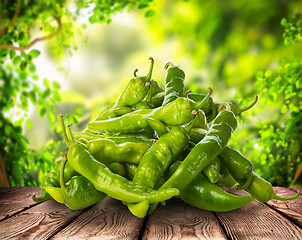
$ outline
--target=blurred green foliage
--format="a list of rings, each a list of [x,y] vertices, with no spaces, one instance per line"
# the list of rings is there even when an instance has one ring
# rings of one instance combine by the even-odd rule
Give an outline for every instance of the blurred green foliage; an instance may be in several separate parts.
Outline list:
[[[232,1],[170,0],[161,1],[155,0],[123,1],[113,0],[41,1],[17,1],[1,0],[0,5],[1,29],[10,23],[20,2],[20,11],[14,23],[0,34],[0,43],[4,45],[27,46],[35,37],[51,35],[59,29],[59,18],[61,26],[59,33],[47,42],[47,52],[52,59],[57,60],[65,55],[74,56],[81,43],[87,44],[87,37],[83,33],[93,23],[112,23],[112,17],[117,13],[128,10],[140,32],[127,34],[128,29],[121,27],[113,32],[104,30],[98,34],[108,36],[97,44],[105,46],[92,46],[87,50],[99,54],[99,50],[105,53],[107,65],[112,65],[112,71],[131,61],[141,65],[136,60],[140,53],[147,59],[150,49],[155,49],[159,52],[169,53],[168,59],[182,67],[186,73],[186,88],[196,92],[206,92],[209,85],[213,87],[213,96],[216,101],[236,101],[241,106],[247,105],[256,93],[259,97],[259,103],[251,110],[239,115],[239,126],[229,144],[239,150],[251,160],[257,173],[275,185],[288,186],[301,160],[301,109],[301,89],[302,83],[301,66],[301,19],[302,5],[301,1],[246,1],[236,0]],[[63,110],[67,122],[74,121],[79,129],[83,129],[86,123],[95,116],[102,107],[110,102],[117,92],[112,93],[112,89],[97,99],[93,99],[87,105],[87,93],[80,92],[83,85],[76,86],[76,90],[62,93],[60,84],[52,79],[44,79],[38,76],[35,63],[40,57],[40,52],[33,47],[23,51],[17,51],[0,47],[0,60],[3,64],[0,70],[0,136],[0,154],[3,160],[12,186],[36,186],[43,175],[53,168],[54,162],[64,154],[64,144],[61,144],[60,128],[56,123],[56,115]],[[40,117],[47,116],[50,128],[49,141],[40,149],[31,149],[24,133],[27,128],[38,128],[39,123],[33,123],[29,111],[31,104],[35,106]],[[118,90],[122,89],[124,82],[115,79],[113,83],[120,86]],[[96,89],[102,84],[94,82],[92,87]],[[87,21],[79,21],[80,16],[84,17]],[[164,83],[161,74],[159,82]],[[67,72],[65,68],[59,68],[63,72]],[[302,184],[301,177],[297,183]],[[97,52],[94,47],[99,47]]]

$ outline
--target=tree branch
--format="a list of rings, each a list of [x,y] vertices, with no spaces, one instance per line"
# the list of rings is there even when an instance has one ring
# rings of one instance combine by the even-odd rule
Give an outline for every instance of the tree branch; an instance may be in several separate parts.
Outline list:
[[[7,29],[11,26],[13,25],[19,14],[21,6],[21,0],[18,0],[17,7],[13,16],[13,17],[9,23],[1,29],[0,30],[0,35]]]
[[[49,35],[41,37],[36,38],[33,40],[26,46],[21,47],[9,45],[0,45],[0,48],[5,49],[10,49],[18,51],[22,51],[27,50],[33,46],[35,44],[40,41],[43,41],[51,38],[55,36],[61,31],[62,27],[61,21],[58,17],[54,16],[54,18],[57,22],[58,23],[58,27],[56,31],[53,33]]]
[[[0,182],[2,185],[2,187],[10,187],[9,182],[7,176],[7,175],[4,164],[2,160],[1,155],[0,156]]]

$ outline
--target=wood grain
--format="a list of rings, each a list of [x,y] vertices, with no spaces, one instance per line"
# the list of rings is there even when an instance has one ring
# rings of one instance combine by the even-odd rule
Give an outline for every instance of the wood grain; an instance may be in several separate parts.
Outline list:
[[[300,195],[297,199],[288,201],[272,200],[268,201],[268,205],[279,212],[283,215],[290,219],[293,222],[299,226],[302,227],[302,196]],[[295,195],[295,194],[297,190],[302,191],[302,188],[297,188],[291,189],[280,187],[274,187],[274,191],[278,196],[287,197]]]
[[[53,200],[49,200],[44,202],[2,221],[0,231],[0,239],[47,239],[60,230],[78,216],[82,211],[74,211],[67,208],[64,204],[60,204]]]
[[[190,240],[197,239],[227,239],[216,218],[214,214],[211,212],[199,209],[191,206],[176,198],[173,198],[166,202],[166,206],[159,205],[153,214],[149,218],[147,221],[143,239],[158,239],[162,240],[167,239],[186,239]]]
[[[25,188],[10,188],[13,190],[5,189],[8,191],[5,191],[1,192],[0,197],[0,220],[1,220],[14,214],[26,208],[36,205],[37,203],[32,200],[32,197],[34,193],[38,193],[40,192],[40,188],[27,187]]]
[[[123,239],[127,240],[134,239],[138,239],[140,231],[143,225],[144,219],[140,219],[131,214],[127,207],[125,206],[119,201],[109,197],[107,197],[92,207],[82,214],[77,218],[70,224],[65,228],[61,230],[58,234],[54,235],[52,239]]]
[[[232,211],[221,213],[216,213],[229,239],[302,239],[302,230],[294,224],[284,217],[269,207],[265,204],[256,200],[241,208]]]

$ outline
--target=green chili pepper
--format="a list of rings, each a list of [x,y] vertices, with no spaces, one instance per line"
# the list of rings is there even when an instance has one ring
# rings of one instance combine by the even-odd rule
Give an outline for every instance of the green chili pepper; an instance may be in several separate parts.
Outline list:
[[[200,111],[198,120],[196,122],[194,126],[192,127],[195,128],[201,128],[207,130],[209,129],[207,122],[206,116],[203,110],[198,110]]]
[[[185,202],[193,206],[206,210],[218,212],[224,212],[233,210],[241,207],[254,200],[254,199],[251,195],[238,196],[227,192],[222,189],[216,184],[210,182],[206,177],[199,173],[189,184],[180,191],[179,197]],[[180,161],[175,161],[165,173],[164,176],[167,179],[174,173],[181,163]]]
[[[124,107],[131,107],[136,104],[143,100],[145,96],[146,96],[149,89],[149,84],[145,84],[151,79],[154,63],[154,61],[152,57],[150,57],[151,63],[149,71],[147,75],[138,77],[136,74],[137,70],[135,70],[134,75],[135,77],[130,80],[130,81],[122,93],[117,99],[116,101],[107,107],[104,111],[100,113],[96,120],[97,121],[114,117],[116,117],[113,111],[117,108]]]
[[[160,121],[156,119],[148,118],[147,117],[146,121],[149,126],[155,131],[158,136],[159,137],[160,137],[168,132],[167,126]]]
[[[189,132],[196,120],[196,116],[190,124],[183,128],[178,126],[173,127],[169,132],[161,136],[146,152],[143,156],[138,166],[138,168],[134,176],[133,181],[136,184],[150,188],[154,189],[157,185],[160,178],[164,172],[169,166],[175,157],[185,149],[189,142],[189,137],[187,132]]]
[[[154,106],[155,107],[157,107],[162,106],[163,100],[164,102],[165,92],[162,92],[158,93],[153,96],[152,95],[151,102]]]
[[[127,134],[129,135],[123,134],[119,134],[107,137],[103,135],[94,134],[88,133],[84,133],[82,132],[74,134],[75,137],[77,141],[82,141],[82,143],[86,143],[88,141],[100,139],[108,139],[116,143],[117,144],[128,142],[132,142],[145,143],[149,145],[151,145],[155,139],[149,137],[154,137],[154,132],[151,132],[143,131],[136,134]]]
[[[89,141],[85,144],[88,150],[94,158],[103,163],[116,162],[122,162],[134,164],[138,164],[145,153],[150,147],[148,144],[141,142],[142,143],[136,142],[128,142],[117,144],[111,140],[107,139],[100,139],[96,140]]]
[[[190,183],[199,173],[203,171],[206,166],[214,160],[227,144],[233,132],[237,126],[237,121],[235,116],[233,112],[226,110],[222,110],[217,116],[214,120],[206,136],[197,144],[183,161],[182,163],[170,178],[162,185],[160,189],[163,189],[172,187],[176,187],[180,190]],[[151,207],[150,212],[154,211],[157,205],[157,203]]]
[[[62,163],[61,167],[60,176],[60,182],[61,192],[63,192],[64,198],[64,202],[67,207],[73,210],[83,209],[92,205],[100,201],[107,195],[103,193],[96,190],[95,188],[85,177],[81,176],[73,176],[67,184],[65,186],[64,175],[64,167],[67,159],[65,158]]]
[[[237,151],[229,147],[226,147],[219,155],[223,163],[233,177],[239,184],[238,189],[244,189],[248,187],[251,184],[252,180],[252,176],[253,166],[251,162],[241,154]]]
[[[191,141],[196,144],[197,143],[201,141],[206,135],[207,134],[207,130],[200,128],[192,128],[189,134],[190,138]]]
[[[178,67],[173,65],[173,63],[169,62],[165,65],[165,70],[167,70],[166,77],[165,91],[165,95],[164,100],[162,104],[164,106],[173,101],[179,97],[183,97],[184,95],[184,85],[185,73]]]
[[[180,97],[168,104],[164,106],[158,108],[152,109],[140,110],[132,112],[117,118],[99,121],[96,121],[88,123],[87,126],[90,130],[99,132],[126,133],[136,132],[142,129],[151,129],[145,119],[150,118],[156,119],[162,122],[166,125],[176,126],[184,124],[190,121],[194,117],[194,113],[196,113],[196,109],[200,109],[210,96],[212,92],[211,87],[209,92],[207,96],[200,102],[194,102],[188,98]]]
[[[124,164],[119,162],[110,162],[108,163],[104,163],[112,172],[121,176],[126,176],[126,168]]]
[[[217,182],[218,185],[223,186],[228,188],[232,188],[233,187],[237,184],[238,184],[237,182],[232,176],[228,170],[221,161],[221,166],[220,171],[219,178]]]
[[[203,173],[208,179],[211,183],[215,183],[219,180],[220,172],[221,162],[219,157],[217,157],[204,169]]]
[[[67,136],[63,120],[63,116],[59,115],[62,127],[63,133],[64,138],[66,143],[69,148],[67,155],[68,160],[74,169],[79,173],[90,181],[94,186],[97,190],[103,192],[112,197],[118,200],[125,201],[129,203],[138,203],[142,201],[146,200],[150,203],[166,200],[178,194],[179,194],[179,190],[175,188],[166,189],[161,191],[155,191],[155,190],[136,185],[125,178],[116,174],[112,173],[105,165],[97,161],[89,152],[84,144],[77,142],[72,135],[72,139],[68,139]]]
[[[126,171],[126,178],[132,181],[136,171],[137,171],[138,165],[125,163]]]
[[[51,189],[54,188],[60,187],[60,170],[62,163],[62,162],[58,164],[57,164],[55,168],[44,176],[41,182],[41,190],[42,194],[41,197],[37,197],[33,196],[33,200],[37,202],[41,202],[52,198],[51,196],[46,189],[50,191],[55,189]],[[68,163],[64,169],[64,181],[67,182],[74,176],[79,174],[73,169],[69,163]]]
[[[259,176],[254,172],[252,172],[252,176],[253,175],[251,184],[247,187],[247,191],[260,202],[266,202],[272,199],[280,200],[284,201],[289,200],[293,200],[299,197],[300,193],[301,192],[297,191],[296,195],[289,197],[281,197],[276,195],[270,182],[267,181]]]

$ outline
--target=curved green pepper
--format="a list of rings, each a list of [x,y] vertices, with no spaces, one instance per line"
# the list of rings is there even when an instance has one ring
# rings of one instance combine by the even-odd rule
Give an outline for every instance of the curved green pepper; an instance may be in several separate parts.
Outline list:
[[[195,146],[171,177],[162,185],[160,189],[163,189],[172,187],[176,187],[180,190],[190,183],[207,165],[211,163],[213,159],[215,159],[227,144],[233,132],[237,127],[237,121],[235,116],[233,112],[226,110],[222,110],[217,116],[213,122],[206,136],[197,144]],[[151,207],[150,212],[154,211],[157,205],[157,203]]]
[[[182,70],[178,67],[173,65],[173,63],[169,62],[165,65],[165,70],[167,70],[166,76],[165,93],[164,102],[163,100],[162,106],[164,106],[173,101],[179,97],[183,97],[184,95],[184,84],[185,74],[183,70]]]
[[[161,191],[156,191],[152,189],[139,186],[131,182],[125,178],[116,174],[112,173],[105,165],[99,162],[90,154],[85,145],[76,141],[72,135],[72,139],[68,139],[67,136],[63,120],[63,116],[59,115],[62,127],[64,138],[66,143],[69,148],[67,155],[68,160],[74,169],[79,173],[90,181],[98,191],[104,192],[106,194],[118,200],[125,201],[129,203],[138,203],[142,201],[146,200],[150,203],[166,200],[174,196],[179,194],[179,190],[175,188],[166,189]]]
[[[203,173],[208,179],[211,183],[215,183],[219,180],[220,174],[221,162],[219,157],[217,157],[204,169]]]
[[[253,166],[251,162],[241,154],[237,151],[229,147],[226,147],[219,155],[224,165],[228,170],[233,177],[239,184],[237,187],[239,189],[244,189],[248,187],[251,184],[252,180],[252,176]]]
[[[200,109],[210,96],[212,92],[211,87],[207,96],[200,102],[195,102],[187,98],[181,97],[166,105],[152,110],[148,109],[140,110],[132,112],[117,118],[99,121],[96,121],[88,123],[87,126],[90,130],[98,132],[124,133],[128,133],[140,131],[142,129],[151,129],[145,119],[150,118],[156,119],[162,122],[166,125],[176,126],[177,125],[181,125],[186,123],[193,119],[194,115],[199,107]]]
[[[289,200],[293,200],[299,197],[300,193],[298,190],[294,196],[288,197],[281,197],[276,195],[270,182],[267,181],[259,176],[254,172],[252,172],[252,180],[251,184],[247,187],[247,191],[260,202],[266,202],[272,199],[280,200],[284,201]]]
[[[114,117],[116,117],[113,111],[117,108],[124,107],[131,107],[139,102],[144,99],[148,92],[150,84],[146,84],[147,82],[151,80],[152,72],[153,71],[154,61],[152,57],[150,57],[151,62],[148,74],[145,76],[136,76],[137,69],[134,73],[135,77],[131,79],[126,87],[122,93],[117,99],[117,100],[102,111],[96,119],[95,121],[97,121]]]
[[[216,184],[210,182],[206,177],[199,173],[189,184],[180,191],[179,197],[185,202],[191,205],[201,209],[218,212],[224,212],[233,210],[241,207],[254,200],[254,198],[249,195],[239,196],[229,193],[225,191]],[[164,176],[168,179],[176,170],[181,163],[180,161],[175,161],[166,172]]]

